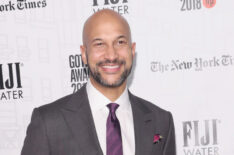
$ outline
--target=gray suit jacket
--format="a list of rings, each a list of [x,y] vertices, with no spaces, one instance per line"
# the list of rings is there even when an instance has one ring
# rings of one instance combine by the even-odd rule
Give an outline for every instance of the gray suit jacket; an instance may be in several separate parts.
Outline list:
[[[27,130],[27,135],[25,139],[21,155],[103,155],[103,151],[100,146],[95,128],[94,122],[89,103],[86,90],[86,85],[77,92],[58,100],[53,103],[42,106],[38,108],[34,109],[31,120]],[[133,112],[135,139],[135,155],[175,155],[175,139],[173,119],[171,113],[164,110],[147,101],[144,100],[133,95],[129,91],[129,96]],[[154,134],[159,134],[163,136],[163,139],[158,143],[153,143]]]

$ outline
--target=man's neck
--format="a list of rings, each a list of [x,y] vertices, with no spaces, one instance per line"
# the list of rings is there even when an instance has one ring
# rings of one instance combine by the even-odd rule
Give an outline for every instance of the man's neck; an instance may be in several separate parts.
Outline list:
[[[112,88],[110,87],[106,87],[96,82],[94,79],[90,78],[90,81],[93,86],[105,96],[111,101],[116,101],[120,96],[122,94],[126,87],[126,80],[121,86]]]

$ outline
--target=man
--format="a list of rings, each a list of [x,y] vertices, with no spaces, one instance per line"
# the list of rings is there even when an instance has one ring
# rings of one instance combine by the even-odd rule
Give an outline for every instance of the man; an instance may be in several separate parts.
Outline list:
[[[175,155],[175,143],[174,126],[172,116],[169,112],[163,110],[151,103],[135,96],[130,93],[127,88],[127,78],[131,71],[133,59],[135,54],[135,48],[136,44],[132,42],[130,29],[126,20],[114,11],[105,9],[92,15],[85,23],[83,31],[83,45],[80,47],[83,61],[90,68],[90,78],[87,84],[74,94],[70,95],[58,100],[53,103],[34,109],[31,122],[28,128],[26,137],[21,155],[118,155]]]

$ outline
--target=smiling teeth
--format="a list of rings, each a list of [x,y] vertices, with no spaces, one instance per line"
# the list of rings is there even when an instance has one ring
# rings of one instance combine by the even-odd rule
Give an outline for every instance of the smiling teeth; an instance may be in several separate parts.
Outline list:
[[[103,66],[103,68],[111,69],[115,69],[119,67],[118,65],[116,66]]]

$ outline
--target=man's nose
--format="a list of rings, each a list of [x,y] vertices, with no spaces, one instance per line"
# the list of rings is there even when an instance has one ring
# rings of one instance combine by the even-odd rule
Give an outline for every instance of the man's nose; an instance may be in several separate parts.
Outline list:
[[[115,46],[112,45],[108,46],[108,47],[105,54],[105,58],[110,60],[114,60],[118,57],[117,50],[113,47]]]

